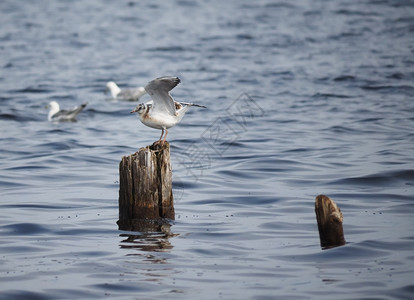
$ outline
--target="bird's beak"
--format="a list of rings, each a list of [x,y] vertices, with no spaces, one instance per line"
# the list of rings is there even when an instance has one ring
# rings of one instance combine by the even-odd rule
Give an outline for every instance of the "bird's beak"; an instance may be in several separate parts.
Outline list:
[[[133,113],[137,112],[137,109],[133,109],[133,110],[129,112],[131,113]]]

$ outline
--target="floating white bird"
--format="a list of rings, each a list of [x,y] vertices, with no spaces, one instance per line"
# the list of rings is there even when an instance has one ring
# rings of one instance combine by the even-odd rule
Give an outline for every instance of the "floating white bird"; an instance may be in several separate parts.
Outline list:
[[[180,83],[180,79],[177,77],[161,77],[151,81],[146,85],[145,89],[152,98],[153,99],[144,104],[139,104],[130,112],[132,113],[137,112],[142,123],[150,127],[162,130],[161,136],[159,140],[155,142],[156,144],[161,143],[161,145],[165,142],[168,132],[168,128],[172,127],[181,121],[184,115],[191,106],[206,108],[205,106],[190,103],[178,102],[173,99],[169,93],[172,89]],[[164,139],[163,137],[165,131]]]
[[[86,107],[87,103],[81,105],[70,110],[60,110],[60,106],[59,105],[56,101],[51,101],[48,106],[50,109],[48,116],[48,120],[51,121],[71,121],[75,120],[76,116]]]
[[[106,84],[106,93],[110,92],[111,96],[113,99],[117,99],[133,101],[139,100],[139,98],[143,96],[146,92],[144,87],[140,87],[132,89],[125,89],[121,90],[115,82],[111,81]]]

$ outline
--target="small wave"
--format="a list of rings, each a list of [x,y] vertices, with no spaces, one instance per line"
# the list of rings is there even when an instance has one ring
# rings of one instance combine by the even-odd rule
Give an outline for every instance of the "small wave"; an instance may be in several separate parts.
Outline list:
[[[404,74],[403,74],[399,72],[395,73],[394,73],[390,75],[386,76],[386,78],[391,79],[402,79],[404,78]]]
[[[196,7],[198,6],[197,2],[194,1],[180,0],[178,2],[177,0],[177,4],[180,6],[189,7]]]
[[[20,117],[17,115],[16,115],[9,113],[3,113],[1,114],[0,115],[0,119],[5,120],[11,120],[18,121],[22,121]]]
[[[359,87],[362,88],[360,89],[371,91],[378,91],[384,93],[390,93],[395,94],[400,93],[405,94],[411,96],[414,94],[414,87],[409,85],[364,85]]]
[[[149,51],[152,52],[179,52],[188,51],[189,49],[184,48],[180,46],[171,46],[169,47],[158,47],[146,49]]]
[[[43,299],[84,299],[88,299],[98,297],[87,291],[82,291],[71,289],[58,289],[50,289],[46,292],[33,292],[25,290],[8,290],[4,289],[2,292],[1,299],[26,299],[30,300]],[[27,276],[30,277],[30,275]]]
[[[348,185],[357,186],[366,186],[383,187],[387,186],[389,187],[393,186],[408,185],[414,185],[414,170],[396,170],[398,171],[393,171],[370,174],[365,176],[355,177],[350,177],[330,182],[333,184]]]
[[[314,98],[352,98],[351,96],[339,94],[323,93],[317,93],[312,96]]]
[[[5,67],[5,69],[14,67],[14,64],[11,62],[6,63],[3,67],[4,69]]]
[[[131,296],[131,294],[143,292],[149,292],[152,290],[151,285],[150,285],[142,283],[133,282],[135,283],[129,282],[125,282],[121,283],[107,283],[97,284],[90,286],[94,289],[101,290],[107,294],[108,294],[109,291],[111,295],[115,292],[120,292],[124,293],[129,292]],[[155,286],[153,289],[155,290]]]
[[[1,180],[0,178],[0,187],[4,188],[5,189],[9,189],[20,188],[27,187],[28,185],[28,184],[15,181],[16,180],[11,179]]]
[[[11,233],[15,235],[26,235],[45,234],[50,232],[50,230],[46,227],[38,224],[32,223],[16,223],[14,224],[6,225],[1,228],[6,232]]]
[[[385,257],[389,255],[389,251],[378,250],[378,248],[373,247],[369,245],[368,246],[363,243],[354,244],[349,244],[345,246],[341,247],[334,248],[321,252],[310,253],[310,254],[286,256],[278,256],[279,260],[281,258],[288,260],[307,262],[313,261],[311,262],[319,261],[325,263],[329,262],[339,264],[346,264],[357,259],[359,260],[365,258],[376,258]]]
[[[10,208],[22,210],[26,209],[29,210],[37,210],[41,211],[48,210],[64,210],[76,208],[83,208],[86,206],[84,205],[75,205],[71,204],[70,206],[66,205],[58,205],[46,204],[48,205],[42,204],[36,204],[24,203],[22,204],[18,204],[0,205],[0,207],[6,209],[6,208]]]
[[[273,8],[278,9],[283,8],[294,9],[298,6],[296,6],[290,3],[286,2],[281,2],[277,3],[270,3],[265,5],[265,8]]]
[[[4,170],[18,171],[19,170],[37,170],[46,169],[50,168],[48,166],[44,166],[33,164],[32,165],[26,164],[28,165],[20,166],[15,166],[7,168],[4,168]]]
[[[356,16],[378,16],[378,13],[375,13],[371,11],[367,12],[360,10],[353,10],[345,9],[341,9],[334,12],[337,14],[345,15]]]
[[[356,77],[351,75],[344,75],[336,77],[332,80],[337,81],[355,81],[356,79]]]
[[[5,112],[7,113],[1,113],[0,116],[0,120],[12,121],[21,122],[35,121],[39,121],[39,119],[28,115],[21,115],[17,113],[9,113]]]
[[[364,131],[362,131],[345,126],[337,125],[335,126],[329,127],[327,130],[334,133],[361,133]]]
[[[29,87],[22,89],[14,91],[17,93],[48,93],[52,91],[49,89],[38,87]]]
[[[74,145],[70,143],[66,142],[50,142],[48,143],[41,144],[43,145],[41,146],[47,149],[60,150],[68,150],[74,148]]]
[[[247,34],[237,34],[236,37],[237,39],[242,40],[250,40],[254,39],[254,36]]]

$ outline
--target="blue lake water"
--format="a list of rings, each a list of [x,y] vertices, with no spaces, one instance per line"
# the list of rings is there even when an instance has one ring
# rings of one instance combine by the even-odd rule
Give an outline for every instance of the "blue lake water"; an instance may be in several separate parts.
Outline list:
[[[414,5],[412,1],[376,0],[352,1],[184,1],[15,1],[7,0],[0,3],[0,299],[110,298],[129,299],[316,299],[412,299],[414,295],[414,59]],[[128,113],[137,103],[109,100],[103,92],[107,81],[113,80],[125,88],[145,85],[149,80],[164,75],[180,76],[182,82],[171,92],[176,99],[206,105],[208,109],[191,109],[180,124],[169,131],[173,172],[176,219],[167,234],[118,231],[118,165],[122,156],[131,154],[159,138],[160,132],[142,125],[136,116]],[[346,246],[321,251],[314,209],[315,196],[323,193],[334,199],[343,212]],[[53,123],[47,121],[47,103],[57,100],[65,109],[88,101],[87,109],[79,115],[77,122]]]

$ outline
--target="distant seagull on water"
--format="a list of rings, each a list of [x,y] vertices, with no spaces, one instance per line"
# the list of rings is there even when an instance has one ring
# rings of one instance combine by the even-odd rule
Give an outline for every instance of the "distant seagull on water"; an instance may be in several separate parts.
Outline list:
[[[168,129],[180,122],[184,115],[191,106],[206,108],[205,106],[189,103],[175,101],[171,96],[169,92],[180,83],[180,79],[177,77],[160,77],[149,82],[145,87],[146,91],[151,97],[153,99],[144,104],[139,104],[130,112],[133,113],[137,112],[142,123],[152,128],[161,129],[162,131],[160,139],[154,143],[158,144],[161,143],[161,146],[165,141],[168,133]]]
[[[77,115],[86,107],[87,103],[81,105],[70,110],[60,110],[60,106],[59,105],[56,101],[51,101],[48,106],[50,110],[48,116],[48,120],[51,121],[71,121],[75,120]]]
[[[144,87],[140,87],[131,89],[120,89],[116,83],[112,81],[106,83],[106,93],[110,93],[112,98],[114,99],[118,99],[132,101],[136,101],[145,94],[146,94],[145,88]]]

